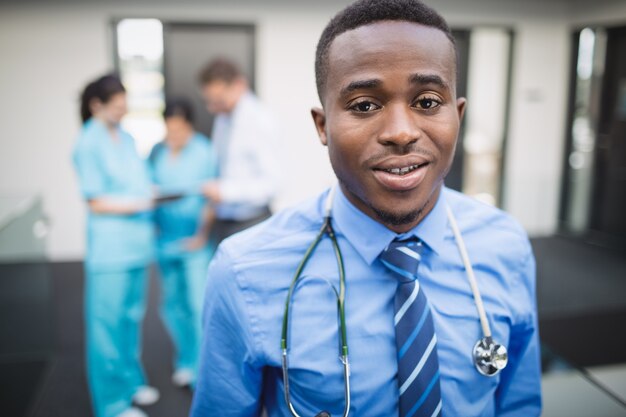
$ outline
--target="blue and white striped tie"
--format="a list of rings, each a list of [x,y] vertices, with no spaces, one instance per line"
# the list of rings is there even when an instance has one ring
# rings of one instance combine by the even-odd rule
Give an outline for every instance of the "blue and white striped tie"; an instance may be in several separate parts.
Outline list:
[[[400,392],[400,417],[431,417],[440,416],[442,404],[439,377],[439,366],[436,348],[436,339],[433,321],[426,297],[417,280],[417,271],[421,258],[422,243],[416,238],[404,240],[395,240],[381,253],[380,258],[383,264],[399,275],[399,282],[394,301],[395,313],[394,321],[396,333],[396,343],[398,355],[398,380]]]

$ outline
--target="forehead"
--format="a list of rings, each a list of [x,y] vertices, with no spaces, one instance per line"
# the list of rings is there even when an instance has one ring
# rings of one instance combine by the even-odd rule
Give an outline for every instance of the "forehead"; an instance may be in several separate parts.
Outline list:
[[[225,90],[230,85],[225,81],[220,79],[216,79],[204,84],[204,86],[203,86],[205,90],[212,91]]]
[[[359,27],[336,36],[330,47],[328,57],[327,90],[335,90],[351,79],[360,78],[364,76],[377,77],[405,72],[407,77],[416,73],[438,75],[449,85],[453,87],[456,80],[456,62],[454,45],[442,30],[406,21],[383,21]]]
[[[185,124],[188,122],[187,121],[183,116],[178,114],[173,114],[175,115],[170,115],[165,118],[166,123],[175,125],[178,124]]]
[[[125,103],[126,97],[126,93],[124,92],[117,92],[110,96],[104,103],[106,104],[110,104],[117,105]]]

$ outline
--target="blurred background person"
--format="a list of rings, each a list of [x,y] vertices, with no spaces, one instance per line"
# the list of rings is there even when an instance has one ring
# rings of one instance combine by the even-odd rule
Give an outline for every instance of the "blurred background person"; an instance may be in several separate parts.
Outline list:
[[[178,98],[167,101],[163,115],[166,127],[166,140],[155,145],[149,158],[153,180],[164,198],[186,195],[180,199],[164,203],[157,207],[155,214],[157,229],[157,243],[162,293],[161,314],[176,348],[172,381],[176,386],[190,386],[195,382],[199,346],[201,339],[201,313],[207,267],[214,248],[209,243],[209,233],[214,217],[214,211],[199,192],[201,184],[215,177],[217,167],[212,145],[206,136],[194,130],[192,105],[187,99]]]
[[[203,97],[206,102],[208,111],[216,115],[211,136],[214,142],[218,158],[218,180],[207,183],[204,188],[205,195],[216,204],[216,224],[214,228],[214,234],[217,244],[226,237],[251,226],[269,217],[270,213],[270,203],[278,188],[278,164],[275,156],[277,131],[272,117],[256,96],[250,90],[246,79],[234,63],[224,58],[219,58],[212,61],[201,71],[200,76]]]
[[[87,373],[93,407],[97,417],[143,417],[145,413],[131,404],[148,405],[158,401],[159,392],[146,384],[145,374],[140,360],[141,324],[145,309],[145,293],[149,265],[153,256],[152,190],[149,173],[145,164],[136,152],[133,138],[118,126],[127,109],[125,88],[117,76],[107,75],[87,84],[81,96],[81,116],[83,123],[74,151],[74,162],[82,194],[88,205],[85,302]]]

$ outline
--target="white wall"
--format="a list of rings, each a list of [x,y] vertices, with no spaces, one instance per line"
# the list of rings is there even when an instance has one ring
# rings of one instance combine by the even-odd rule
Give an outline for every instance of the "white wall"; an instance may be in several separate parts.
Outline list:
[[[79,93],[83,83],[111,66],[105,17],[82,10],[42,8],[0,11],[0,109],[0,193],[22,193],[39,192],[43,193],[45,211],[49,214],[53,227],[49,243],[50,253],[54,259],[79,258],[83,252],[83,207],[78,198],[77,185],[73,174],[70,157],[74,137],[79,127],[77,107]]]
[[[0,193],[43,192],[46,212],[50,215],[53,226],[49,242],[50,255],[54,260],[80,258],[84,250],[84,205],[80,199],[71,163],[71,151],[78,128],[78,95],[86,82],[113,67],[110,24],[113,17],[144,16],[183,21],[224,21],[251,22],[257,24],[257,81],[259,93],[283,122],[283,146],[281,158],[285,173],[284,190],[277,204],[283,206],[302,199],[330,184],[333,177],[323,147],[319,145],[308,110],[318,103],[315,88],[313,66],[313,52],[320,32],[333,10],[323,13],[313,9],[303,12],[297,7],[285,11],[283,7],[249,4],[243,9],[221,4],[213,7],[208,3],[183,7],[142,3],[107,6],[74,4],[66,5],[28,4],[22,7],[0,6],[0,89],[2,96],[0,111]]]
[[[87,81],[112,68],[110,22],[113,17],[157,17],[165,20],[251,22],[257,24],[257,86],[261,96],[283,122],[283,141],[282,162],[286,176],[279,207],[297,201],[325,187],[333,178],[323,147],[319,146],[308,109],[317,103],[313,67],[315,43],[325,23],[346,1],[324,1],[309,5],[296,1],[242,2],[211,1],[153,2],[136,0],[124,2],[65,2],[61,5],[29,1],[0,7],[0,193],[40,191],[53,224],[50,240],[50,254],[53,259],[77,259],[83,254],[84,207],[79,197],[70,159],[73,142],[79,127],[77,104],[79,91]],[[589,17],[591,8],[576,2],[575,7],[566,7],[565,1],[427,0],[438,9],[454,27],[470,27],[483,24],[511,27],[515,32],[512,93],[513,97],[505,174],[506,206],[533,233],[550,233],[555,229],[559,192],[566,96],[570,22],[575,20],[577,10]],[[603,6],[594,1],[596,22],[626,16],[626,8],[608,2]]]

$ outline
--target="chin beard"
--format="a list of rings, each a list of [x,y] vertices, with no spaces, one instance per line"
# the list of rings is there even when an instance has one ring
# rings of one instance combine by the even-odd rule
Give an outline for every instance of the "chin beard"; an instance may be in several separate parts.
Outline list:
[[[411,224],[421,217],[425,209],[429,204],[431,200],[430,197],[423,206],[407,212],[401,212],[401,213],[383,210],[372,205],[370,201],[360,197],[359,194],[353,192],[347,182],[343,181],[339,178],[339,182],[347,193],[351,194],[371,209],[380,223],[384,225],[395,227],[403,226],[409,224]]]
[[[370,206],[380,221],[381,223],[393,226],[401,226],[412,223],[422,215],[423,208],[403,213],[395,213],[383,210],[378,209],[374,207]]]

